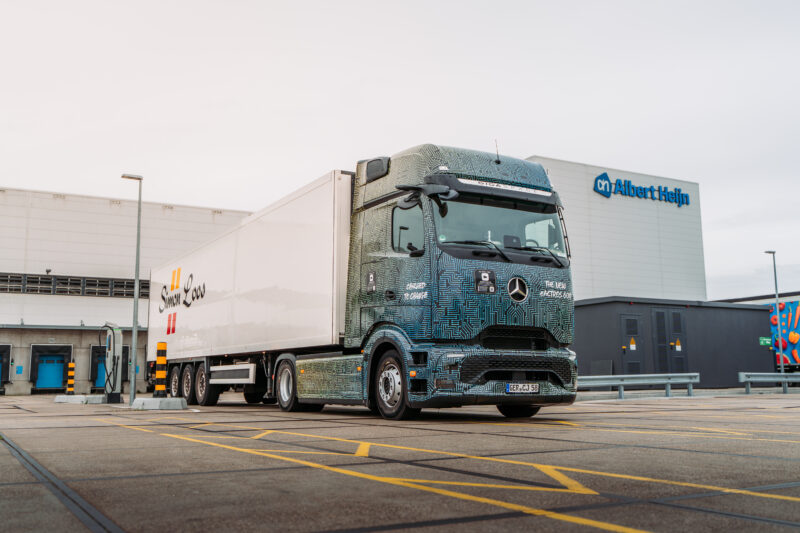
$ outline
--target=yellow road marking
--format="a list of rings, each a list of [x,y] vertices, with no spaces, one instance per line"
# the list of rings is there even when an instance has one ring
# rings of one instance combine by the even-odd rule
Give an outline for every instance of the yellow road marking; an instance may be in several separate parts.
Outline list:
[[[371,444],[366,442],[362,442],[358,447],[354,455],[357,457],[368,457],[369,455],[369,451]]]
[[[560,489],[545,487],[538,487],[518,485],[506,485],[482,483],[449,481],[429,480],[405,478],[392,478],[401,481],[416,483],[431,484],[461,486],[506,489],[529,491],[538,491],[555,492],[575,494],[575,491],[568,489]],[[591,494],[598,494],[592,491]]]
[[[587,470],[569,467],[557,466],[556,469],[566,471],[614,478],[625,479],[678,486],[696,488],[726,493],[737,494],[766,498],[800,502],[800,497],[797,497],[775,494],[756,492],[740,489],[734,489],[709,485],[700,484],[668,480],[623,474],[617,474],[606,472]]]
[[[542,516],[556,520],[594,527],[603,530],[624,533],[631,533],[644,531],[613,524],[554,512],[498,500],[428,486],[402,480],[395,478],[378,476],[289,457],[280,456],[265,452],[225,445],[220,443],[208,442],[188,437],[163,433],[164,436],[223,448],[244,453],[248,453],[294,463],[327,471],[364,479],[425,491],[458,499],[491,505],[536,516]]]
[[[266,430],[268,431],[265,431],[255,436],[249,438],[253,439],[259,439],[269,434],[275,432],[272,430]]]
[[[782,495],[758,492],[694,483],[668,480],[631,475],[589,470],[553,465],[548,465],[495,457],[485,457],[446,451],[425,449],[391,444],[379,443],[302,433],[278,430],[274,430],[274,433],[359,444],[365,443],[373,446],[449,456],[470,459],[534,467],[546,474],[545,470],[573,472],[612,478],[640,481],[701,489],[734,494],[739,494],[770,499],[775,499],[800,502],[800,497],[786,496]],[[143,429],[110,422],[115,425],[132,429]],[[233,448],[222,444],[203,442],[207,444],[222,447]],[[229,427],[243,427],[217,423],[212,424]],[[578,482],[570,480],[576,484],[574,490],[578,490]],[[247,429],[254,429],[259,430],[264,428],[244,427]],[[580,485],[581,489],[588,491],[592,490]],[[188,437],[174,436],[176,438],[192,439]]]
[[[146,432],[153,432],[153,430],[148,429],[140,427],[121,424],[110,421],[103,419],[95,418],[94,420],[115,425],[117,426],[135,430]]]
[[[752,441],[784,443],[795,443],[800,444],[799,440],[773,439],[754,437],[739,437],[723,435],[713,435],[691,432],[685,432],[666,430],[644,430],[622,429],[616,429],[582,425],[577,429],[608,432],[640,434],[681,436],[699,438]],[[540,424],[532,423],[489,422],[483,422],[479,421],[474,423],[488,425],[517,426],[534,428]]]

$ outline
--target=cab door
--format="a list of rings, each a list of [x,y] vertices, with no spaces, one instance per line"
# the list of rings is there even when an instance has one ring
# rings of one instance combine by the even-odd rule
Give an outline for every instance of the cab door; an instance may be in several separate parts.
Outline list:
[[[430,334],[430,253],[426,250],[423,211],[420,205],[407,209],[398,208],[395,201],[369,209],[364,213],[362,233],[361,288],[363,304],[360,313],[360,331],[362,336],[367,334],[374,325],[380,322],[394,323],[400,326],[412,337],[423,337]]]

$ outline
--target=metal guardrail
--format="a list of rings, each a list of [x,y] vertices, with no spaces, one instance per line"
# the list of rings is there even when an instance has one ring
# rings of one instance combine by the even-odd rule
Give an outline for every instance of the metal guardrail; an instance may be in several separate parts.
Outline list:
[[[594,376],[578,376],[578,387],[591,388],[611,386],[618,386],[618,399],[624,399],[624,387],[629,385],[631,386],[646,385],[665,385],[665,397],[671,397],[671,385],[687,385],[687,392],[688,396],[693,396],[693,384],[699,383],[700,377],[699,373],[682,373],[680,374],[644,374],[622,375]]]
[[[751,394],[751,383],[774,383],[778,382],[782,383],[783,393],[788,393],[788,383],[800,383],[800,373],[763,373],[739,372],[738,374],[740,383],[745,383],[745,390],[746,394]]]

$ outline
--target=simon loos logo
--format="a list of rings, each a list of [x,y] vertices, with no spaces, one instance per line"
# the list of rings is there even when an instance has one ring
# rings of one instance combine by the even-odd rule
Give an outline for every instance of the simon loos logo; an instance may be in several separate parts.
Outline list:
[[[189,308],[194,302],[203,298],[206,290],[205,283],[195,285],[193,273],[186,278],[185,284],[181,287],[181,267],[172,271],[171,281],[168,288],[166,284],[162,287],[161,294],[161,302],[159,305],[159,313],[182,306]],[[177,310],[169,312],[167,326],[167,335],[174,334],[176,329]]]
[[[684,192],[679,188],[670,189],[668,186],[640,186],[636,185],[630,180],[626,180],[616,179],[613,184],[606,171],[595,178],[594,183],[594,192],[598,193],[606,198],[610,198],[612,195],[621,195],[633,198],[650,200],[676,204],[678,208],[690,205],[690,195]]]

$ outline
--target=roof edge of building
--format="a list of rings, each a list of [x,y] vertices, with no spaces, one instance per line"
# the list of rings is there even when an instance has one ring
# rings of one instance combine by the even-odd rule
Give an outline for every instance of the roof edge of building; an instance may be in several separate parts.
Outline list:
[[[637,297],[610,296],[606,297],[593,298],[575,301],[575,306],[580,307],[612,303],[644,304],[648,304],[689,307],[722,308],[760,310],[769,310],[762,304],[744,304],[715,301],[687,300],[679,300]]]

